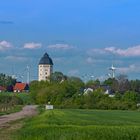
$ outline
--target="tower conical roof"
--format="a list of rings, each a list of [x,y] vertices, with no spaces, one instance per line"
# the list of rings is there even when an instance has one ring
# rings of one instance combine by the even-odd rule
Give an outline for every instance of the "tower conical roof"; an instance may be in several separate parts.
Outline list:
[[[46,52],[44,55],[40,60],[39,65],[45,65],[45,64],[49,65],[53,65],[53,61],[52,60]]]

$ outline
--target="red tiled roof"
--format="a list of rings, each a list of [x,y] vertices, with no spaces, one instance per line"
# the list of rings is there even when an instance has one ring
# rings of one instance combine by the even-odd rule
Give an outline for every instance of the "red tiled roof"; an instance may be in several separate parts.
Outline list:
[[[27,84],[25,83],[16,83],[14,87],[14,90],[22,90],[20,91],[24,90]]]

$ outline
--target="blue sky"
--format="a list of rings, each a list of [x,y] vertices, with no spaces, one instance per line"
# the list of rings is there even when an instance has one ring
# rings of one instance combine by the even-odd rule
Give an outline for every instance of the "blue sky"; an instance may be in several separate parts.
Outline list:
[[[0,72],[12,75],[15,74],[19,77],[24,74],[24,81],[26,78],[26,67],[28,64],[31,68],[31,79],[37,79],[37,67],[40,57],[47,51],[54,61],[54,71],[60,71],[68,75],[72,75],[76,76],[85,77],[85,80],[90,79],[93,74],[95,78],[106,79],[109,72],[108,68],[113,64],[117,67],[116,74],[127,74],[130,79],[140,79],[140,27],[140,0],[68,0],[70,1],[62,0],[11,0],[13,1],[5,0],[0,3]]]

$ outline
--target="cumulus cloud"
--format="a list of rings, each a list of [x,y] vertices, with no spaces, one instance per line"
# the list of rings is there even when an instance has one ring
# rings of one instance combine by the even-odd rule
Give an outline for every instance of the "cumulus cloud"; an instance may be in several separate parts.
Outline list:
[[[140,72],[140,65],[132,64],[127,67],[125,67],[117,68],[117,70],[118,72],[127,74],[128,73],[134,72],[135,73]]]
[[[42,44],[41,43],[37,43],[31,42],[33,43],[28,43],[24,44],[24,48],[27,49],[37,49],[42,47]]]
[[[130,47],[126,49],[119,49],[115,47],[109,47],[105,48],[105,51],[115,54],[122,56],[140,56],[140,45],[132,47]]]
[[[114,54],[127,57],[135,57],[140,56],[140,45],[136,45],[138,46],[135,46],[124,49],[113,47],[100,48],[96,48],[90,49],[87,51],[87,53],[89,56],[98,55],[105,55],[103,56],[110,54]]]
[[[12,48],[12,44],[6,41],[1,41],[0,44],[0,51],[6,50]]]
[[[49,45],[48,48],[51,49],[57,49],[64,50],[73,49],[74,47],[68,44],[55,44],[53,45]]]
[[[86,61],[88,64],[92,64],[105,63],[103,64],[110,62],[110,60],[104,59],[99,58],[101,59],[98,58],[88,57],[87,56]]]
[[[7,56],[6,55],[5,60],[16,61],[16,62],[19,61],[21,62],[22,60],[22,62],[27,60],[27,58],[26,57],[18,56]]]

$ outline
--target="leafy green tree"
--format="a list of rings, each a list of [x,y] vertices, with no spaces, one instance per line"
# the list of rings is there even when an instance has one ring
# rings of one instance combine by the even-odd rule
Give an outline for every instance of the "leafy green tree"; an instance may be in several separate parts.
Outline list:
[[[62,72],[55,72],[51,75],[50,80],[52,82],[58,82],[56,83],[61,82],[67,79],[67,75],[66,77]]]
[[[57,108],[76,108],[97,109],[126,109],[136,109],[136,104],[139,103],[140,99],[140,94],[134,91],[139,88],[137,86],[138,81],[129,82],[127,78],[122,76],[117,79],[108,79],[103,82],[103,84],[111,86],[111,89],[114,91],[115,95],[114,97],[109,97],[109,95],[104,94],[104,90],[100,85],[100,81],[96,80],[97,81],[89,81],[85,86],[85,84],[80,78],[76,77],[71,77],[65,76],[68,77],[64,79],[64,77],[63,73],[57,72],[52,76],[54,76],[52,81],[48,82],[49,81],[34,81],[30,83],[31,97],[34,99],[35,103],[42,104],[46,104],[50,102]],[[93,91],[86,95],[83,94],[83,89],[88,86],[94,86]],[[125,91],[130,88],[128,88],[129,83],[134,86],[133,90]]]
[[[16,81],[16,79],[14,79],[10,76],[6,75],[2,73],[0,75],[0,85],[6,87],[11,85],[15,85]]]
[[[112,86],[113,84],[114,79],[110,78],[106,79],[103,83],[105,85]]]
[[[84,82],[78,77],[73,77],[75,76],[72,77],[68,77],[67,82],[69,85],[70,83],[72,87],[73,85],[74,90],[75,88],[76,93],[80,93],[83,92],[84,87],[85,89],[85,85]]]
[[[92,88],[95,83],[93,80],[89,80],[89,82],[88,80],[85,86],[88,87]]]
[[[118,77],[114,78],[110,78],[106,80],[103,82],[105,85],[109,85],[114,93],[117,92],[122,93],[120,94],[125,94],[123,93],[129,90],[130,90],[130,86],[131,88],[130,83],[126,75],[119,75]]]
[[[131,102],[135,102],[136,104],[137,100],[137,96],[138,97],[136,92],[130,91],[126,91],[123,96],[123,100],[126,101]]]
[[[121,100],[122,99],[122,95],[118,92],[116,92],[115,95],[115,99],[117,100]]]
[[[137,92],[140,94],[140,80],[131,80],[130,83],[130,90]]]
[[[32,99],[36,102],[37,102],[37,97],[40,91],[45,88],[48,87],[49,87],[50,83],[47,81],[39,81],[41,82],[37,81],[32,81],[30,84],[30,95]]]

